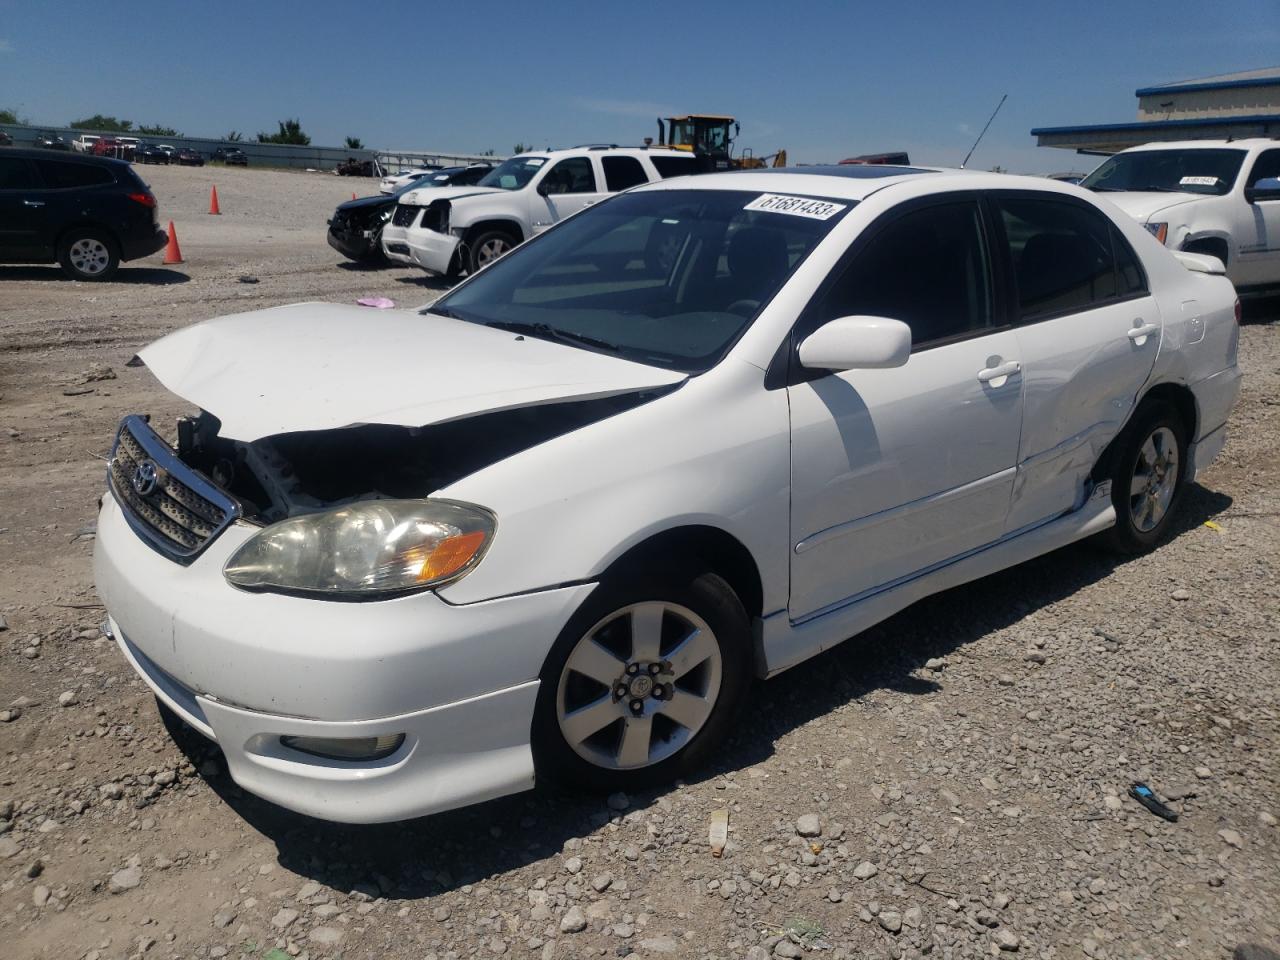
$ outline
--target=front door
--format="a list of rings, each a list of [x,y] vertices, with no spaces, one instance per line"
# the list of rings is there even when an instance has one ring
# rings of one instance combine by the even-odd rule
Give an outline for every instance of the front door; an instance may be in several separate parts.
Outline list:
[[[1079,199],[1031,192],[999,194],[991,199],[1016,286],[1017,338],[1024,382],[1025,405],[1016,483],[1007,527],[1012,533],[1055,518],[1083,505],[1090,473],[1104,449],[1124,425],[1155,363],[1163,321],[1136,255],[1119,230],[1101,212]]]
[[[42,260],[46,251],[41,249],[41,236],[48,212],[48,196],[37,176],[34,164],[25,158],[0,156],[0,259],[20,262],[25,259]]]
[[[547,172],[538,185],[532,224],[535,234],[555,223],[602,199],[606,195],[599,185],[591,157],[585,155],[560,159]]]
[[[1240,203],[1244,220],[1237,227],[1237,239],[1238,263],[1231,273],[1239,286],[1273,285],[1280,282],[1280,200],[1263,200],[1252,203]],[[1252,187],[1260,179],[1280,177],[1280,148],[1262,151],[1245,175],[1244,188]]]
[[[868,315],[900,319],[912,328],[913,352],[905,367],[830,373],[805,371],[806,380],[789,387],[792,430],[791,618],[798,621],[890,586],[998,539],[1005,528],[1021,426],[1023,383],[1019,373],[1016,334],[999,328],[987,232],[977,200],[966,194],[890,215],[861,234],[853,257],[802,320],[799,336],[839,316]]]

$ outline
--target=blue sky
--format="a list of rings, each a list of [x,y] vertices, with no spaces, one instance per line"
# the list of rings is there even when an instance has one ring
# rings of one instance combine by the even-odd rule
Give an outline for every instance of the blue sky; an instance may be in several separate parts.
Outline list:
[[[564,147],[583,142],[636,143],[655,132],[654,117],[673,112],[733,113],[743,126],[739,144],[764,155],[786,146],[792,161],[817,162],[873,151],[907,149],[915,162],[958,165],[1002,93],[1010,97],[969,165],[1033,173],[1088,168],[1092,162],[1065,151],[1036,148],[1028,132],[1034,126],[1132,120],[1137,86],[1280,63],[1280,0],[1139,3],[945,2],[870,3],[574,0],[356,4],[348,0],[185,2],[181,0],[0,0],[0,106],[52,125],[97,112],[176,127],[189,135],[254,134],[296,115],[317,144],[336,144],[350,134],[375,147],[509,152],[515,142]]]

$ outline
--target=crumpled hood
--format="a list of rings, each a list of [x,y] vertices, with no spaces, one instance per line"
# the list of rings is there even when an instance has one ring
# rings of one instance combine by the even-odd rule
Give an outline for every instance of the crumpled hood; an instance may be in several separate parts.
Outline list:
[[[400,196],[399,202],[408,205],[416,205],[425,206],[439,199],[456,200],[467,196],[509,192],[496,187],[464,186],[450,186],[436,187],[424,185],[420,187],[416,187]]]
[[[574,347],[443,317],[406,310],[380,310],[340,304],[302,303],[207,320],[174,332],[143,349],[138,356],[166,388],[221,420],[220,435],[247,442],[276,434],[368,424],[424,426],[483,413],[564,401],[592,399],[674,384],[686,375]]]
[[[1131,192],[1110,192],[1099,195],[1114,204],[1130,216],[1142,223],[1146,222],[1156,214],[1177,206],[1203,199],[1205,195],[1195,194],[1137,191]]]

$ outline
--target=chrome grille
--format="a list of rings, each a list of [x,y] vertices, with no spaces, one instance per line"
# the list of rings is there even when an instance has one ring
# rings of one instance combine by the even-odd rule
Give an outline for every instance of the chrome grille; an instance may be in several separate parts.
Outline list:
[[[404,204],[398,204],[393,215],[392,224],[398,227],[410,227],[419,213],[424,208],[417,206],[411,206]]]
[[[140,416],[128,416],[121,424],[108,466],[108,485],[133,529],[148,543],[167,557],[181,563],[190,563],[223,530],[240,515],[239,503],[184,463]]]

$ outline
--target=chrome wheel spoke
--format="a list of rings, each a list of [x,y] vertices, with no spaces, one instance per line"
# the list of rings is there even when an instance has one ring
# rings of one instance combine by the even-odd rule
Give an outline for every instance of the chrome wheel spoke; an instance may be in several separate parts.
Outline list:
[[[586,638],[574,649],[567,663],[569,669],[607,686],[612,686],[622,675],[626,665],[624,661],[616,657],[593,639]]]
[[[648,662],[659,660],[660,654],[663,621],[666,608],[663,604],[654,602],[638,605],[631,612],[631,637],[632,643],[631,660]]]
[[[1148,488],[1150,481],[1150,473],[1135,473],[1130,485],[1130,496],[1135,497],[1144,494]]]
[[[679,679],[703,663],[710,657],[718,653],[718,648],[713,637],[696,629],[668,654],[666,658],[671,664],[671,673],[674,678]]]
[[[570,745],[579,745],[610,724],[616,722],[622,714],[618,706],[608,694],[588,704],[561,717],[561,727]]]
[[[649,761],[652,738],[652,716],[626,717],[623,735],[617,753],[617,761],[620,767],[635,767],[644,765]]]
[[[662,703],[660,709],[663,714],[682,726],[692,731],[699,730],[710,714],[713,704],[709,699],[676,688],[670,700]]]
[[[1158,457],[1155,445],[1155,436],[1151,435],[1144,444],[1141,451],[1141,461],[1149,469],[1153,468]]]

